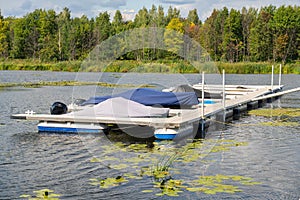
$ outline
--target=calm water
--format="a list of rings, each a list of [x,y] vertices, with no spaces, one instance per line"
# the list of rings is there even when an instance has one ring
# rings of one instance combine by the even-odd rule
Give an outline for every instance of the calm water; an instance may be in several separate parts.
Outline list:
[[[60,194],[60,199],[208,199],[293,199],[298,200],[300,196],[300,156],[299,152],[300,142],[300,126],[286,127],[282,126],[276,127],[257,125],[261,122],[267,122],[273,120],[269,118],[250,116],[245,116],[239,120],[226,125],[225,130],[209,132],[203,146],[189,149],[189,153],[181,153],[170,167],[168,178],[180,180],[185,187],[194,187],[199,176],[217,175],[238,176],[248,177],[259,184],[248,185],[234,180],[225,180],[226,184],[236,186],[241,191],[233,193],[224,193],[208,194],[201,192],[192,192],[182,187],[178,197],[165,196],[156,196],[164,190],[154,185],[157,180],[145,172],[150,169],[155,169],[158,163],[164,163],[163,159],[186,147],[177,147],[171,142],[156,142],[139,140],[117,133],[113,133],[107,137],[103,135],[75,135],[41,134],[37,133],[36,122],[19,121],[10,119],[10,114],[33,110],[39,113],[49,112],[50,105],[58,100],[69,104],[74,98],[87,98],[93,94],[102,95],[121,91],[125,88],[108,88],[89,86],[79,87],[5,88],[0,90],[0,199],[20,199],[20,195],[27,194],[34,197],[35,191],[47,188],[53,190],[55,194]],[[200,75],[132,74],[114,74],[43,72],[36,72],[0,71],[0,82],[27,82],[71,80],[112,82],[110,83],[155,84],[158,89],[184,83],[195,83],[200,82]],[[227,84],[270,84],[270,75],[227,75]],[[284,96],[266,107],[277,107],[300,108],[300,92]],[[125,177],[127,181],[112,187],[105,188],[92,184],[94,179],[114,178],[120,176]],[[282,82],[288,88],[300,87],[300,75],[284,75]],[[226,150],[212,151],[213,147],[217,147],[222,144],[239,142],[245,145],[232,145]],[[207,75],[207,83],[221,83],[220,75]],[[184,161],[187,156],[191,158],[196,155],[196,159]],[[292,118],[294,122],[300,123],[300,118]],[[133,146],[137,144],[147,144],[147,147]],[[144,158],[144,160],[133,162],[135,158]],[[136,177],[128,177],[128,173]]]

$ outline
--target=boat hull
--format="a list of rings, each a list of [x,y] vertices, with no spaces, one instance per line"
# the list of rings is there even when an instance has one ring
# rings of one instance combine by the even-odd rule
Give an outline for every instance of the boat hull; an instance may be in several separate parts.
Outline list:
[[[94,124],[74,123],[66,122],[68,123],[50,122],[40,122],[37,127],[39,132],[43,132],[60,133],[102,133],[106,130],[109,128],[105,125],[101,124]]]
[[[193,125],[179,128],[167,128],[157,129],[154,131],[154,135],[156,139],[165,140],[171,140],[175,138],[176,137],[187,137],[191,135],[192,135],[193,131]]]

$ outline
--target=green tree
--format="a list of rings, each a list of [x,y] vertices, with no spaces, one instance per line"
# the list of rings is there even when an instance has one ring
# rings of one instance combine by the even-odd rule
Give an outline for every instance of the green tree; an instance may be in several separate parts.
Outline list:
[[[97,43],[98,44],[110,37],[112,30],[112,26],[110,22],[110,17],[108,13],[106,12],[102,13],[101,12],[97,18],[96,17],[96,22],[95,35]],[[117,22],[114,21],[114,25],[119,26]]]
[[[242,23],[243,41],[243,58],[244,62],[245,60],[249,61],[250,55],[250,47],[249,43],[250,37],[250,31],[256,18],[257,12],[257,10],[253,8],[245,9],[247,8],[243,7],[241,12],[242,16]]]
[[[134,20],[135,26],[136,28],[143,27],[147,27],[149,25],[150,21],[150,17],[148,11],[144,6],[142,9],[138,11],[137,15],[136,15]]]
[[[162,27],[161,28],[166,26],[166,20],[164,14],[164,10],[162,6],[159,6],[158,9],[157,14],[157,18],[156,22],[158,27]]]
[[[254,61],[271,61],[273,57],[273,35],[271,23],[272,17],[273,19],[274,12],[276,8],[273,6],[269,6],[261,9],[258,15],[257,20],[256,18],[250,31],[250,38],[249,36],[250,43],[251,59]]]
[[[271,25],[273,30],[274,39],[273,42],[274,43],[273,56],[274,60],[282,61],[284,63],[289,59],[295,59],[298,53],[297,50],[299,44],[297,40],[297,36],[300,32],[300,18],[299,7],[286,6],[282,6],[274,11],[274,15],[271,21]]]
[[[118,10],[117,10],[113,18],[112,25],[114,29],[114,33],[116,34],[120,34],[119,33],[125,30],[125,28],[122,15],[120,11]]]
[[[58,30],[58,37],[57,35],[58,41],[58,48],[59,60],[68,60],[70,57],[70,39],[71,21],[71,11],[67,8],[65,7],[59,14],[57,18]]]
[[[241,22],[242,18],[240,12],[232,8],[225,22],[224,28],[223,41],[223,55],[225,59],[231,62],[235,62],[239,61],[239,59],[240,53],[243,47],[242,38],[242,24]]]
[[[94,47],[93,38],[93,23],[87,18],[88,17],[84,15],[79,18],[77,17],[72,20],[71,28],[70,33],[70,59],[73,60],[82,59],[86,57],[90,50]]]
[[[9,25],[8,21],[4,20],[3,16],[1,15],[1,11],[0,14],[0,57],[5,57],[7,58],[9,53],[8,52],[9,43],[8,42],[8,35],[7,37],[8,33],[9,29],[8,30],[9,26]]]
[[[39,27],[40,15],[42,11],[42,9],[37,9],[33,12],[28,14],[24,17],[24,21],[23,28],[21,33],[24,40],[24,54],[25,58],[28,58],[39,59],[40,46],[39,43],[40,34]]]
[[[170,6],[167,13],[166,20],[166,24],[168,25],[171,21],[172,19],[176,18],[180,18],[180,10],[176,8],[173,8]]]
[[[201,24],[201,20],[200,22],[198,14],[197,12],[197,9],[196,8],[194,9],[189,11],[187,18],[187,22],[190,24],[192,23],[196,25],[200,25]]]
[[[201,45],[203,46],[215,61],[216,61],[220,60],[225,51],[224,52],[223,43],[225,32],[225,22],[228,17],[229,13],[228,9],[225,6],[222,10],[218,10],[214,9],[212,13],[207,19],[199,31],[200,32],[199,37]]]
[[[56,60],[59,59],[59,53],[57,39],[57,32],[58,28],[57,23],[56,14],[54,10],[47,10],[49,11],[42,10],[44,11],[40,11],[38,30],[39,34],[39,40],[38,38],[39,46],[39,58],[44,61]]]

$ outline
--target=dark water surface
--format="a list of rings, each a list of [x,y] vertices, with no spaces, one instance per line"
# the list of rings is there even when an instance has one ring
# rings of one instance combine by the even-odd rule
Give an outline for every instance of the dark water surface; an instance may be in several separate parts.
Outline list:
[[[269,118],[252,116],[246,116],[227,125],[224,130],[210,132],[201,144],[183,152],[184,147],[177,147],[171,142],[158,142],[139,140],[116,133],[108,136],[102,135],[79,135],[41,134],[37,133],[36,122],[21,121],[9,119],[12,113],[22,113],[28,110],[33,110],[38,113],[48,113],[50,105],[55,101],[59,100],[68,104],[75,98],[87,98],[93,94],[102,95],[121,91],[125,88],[110,88],[87,86],[71,87],[67,86],[63,87],[52,87],[30,88],[16,87],[0,89],[0,199],[20,199],[21,195],[27,194],[31,196],[37,195],[34,191],[45,189],[53,190],[55,194],[60,194],[60,199],[209,199],[293,199],[298,200],[300,196],[300,126],[263,126],[258,123],[273,121]],[[153,84],[160,88],[181,84],[200,82],[200,75],[134,74],[113,74],[45,72],[19,71],[0,71],[0,82],[28,82],[69,80],[110,82],[112,83]],[[180,190],[177,197],[165,195],[157,196],[165,190],[155,185],[156,181],[162,183],[163,179],[156,179],[148,172],[165,163],[165,158],[169,158],[175,152],[180,152],[172,164],[166,179],[181,180],[177,187],[170,187],[170,190]],[[190,191],[186,188],[196,187],[200,176],[214,176],[219,175],[227,176],[220,182],[238,187],[239,191],[231,193],[221,192],[214,194]],[[270,75],[227,75],[227,84],[270,84]],[[300,92],[287,95],[267,106],[290,108],[300,108]],[[286,89],[300,87],[300,75],[284,75],[282,81]],[[93,183],[97,179],[117,178],[123,177],[128,180],[106,188]],[[207,83],[221,83],[221,75],[207,75]],[[251,178],[252,184],[244,184],[238,180],[238,176]],[[294,117],[292,121],[300,123],[300,118]],[[219,146],[219,151],[213,148]],[[275,77],[275,84],[279,80]],[[207,183],[202,187],[209,187]],[[136,144],[145,144],[143,147]]]

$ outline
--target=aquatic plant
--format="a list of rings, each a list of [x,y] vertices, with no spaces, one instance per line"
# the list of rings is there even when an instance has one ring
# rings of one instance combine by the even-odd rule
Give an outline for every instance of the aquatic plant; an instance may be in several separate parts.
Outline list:
[[[177,180],[171,179],[161,182],[156,182],[154,183],[156,188],[160,188],[161,191],[158,193],[156,193],[156,196],[161,196],[165,195],[170,196],[179,196],[178,192],[179,193],[183,192],[182,189],[186,187],[185,185],[184,187],[183,182],[182,180]]]
[[[200,161],[200,159],[205,162],[204,155],[221,152],[228,151],[232,148],[249,145],[247,142],[224,139],[208,140],[195,140],[182,146],[172,145],[172,142],[154,142],[150,149],[145,143],[126,144],[119,142],[116,143],[117,148],[113,148],[109,145],[101,145],[103,155],[98,158],[92,158],[91,162],[98,162],[103,164],[104,161],[110,161],[109,168],[113,170],[118,170],[122,175],[117,177],[95,178],[90,180],[90,184],[104,188],[116,187],[125,182],[132,180],[150,178],[153,182],[153,188],[143,190],[142,193],[153,193],[153,195],[161,196],[165,195],[170,196],[179,196],[183,191],[194,192],[202,192],[206,194],[227,193],[234,193],[242,191],[237,184],[242,185],[255,185],[260,183],[254,181],[250,178],[238,175],[222,175],[220,174],[208,176],[203,175],[191,180],[177,179],[175,177],[183,172],[176,168],[175,162],[183,164]],[[125,173],[124,169],[130,169],[132,172]],[[114,157],[116,155],[123,158],[122,159]],[[206,163],[213,162],[209,160]]]
[[[32,192],[36,194],[32,196],[33,195],[24,194],[20,196],[20,198],[24,198],[30,200],[40,200],[44,199],[51,200],[59,200],[60,194],[58,194],[52,193],[55,191],[48,189],[43,189],[35,191]]]
[[[259,125],[266,126],[299,126],[299,123],[294,121],[289,121],[293,119],[293,118],[300,117],[300,109],[298,108],[277,108],[273,109],[265,109],[253,110],[248,113],[251,115],[266,117],[274,119],[272,120],[274,121],[267,122],[263,122],[259,123]]]
[[[267,117],[278,117],[282,116],[293,117],[300,117],[300,108],[276,108],[274,109],[264,109],[252,110],[248,112],[251,115]]]
[[[217,174],[213,176],[200,176],[199,179],[195,180],[190,183],[190,186],[194,186],[192,187],[188,187],[185,189],[191,192],[202,192],[207,194],[226,193],[232,193],[241,192],[242,190],[237,186],[231,185],[227,183],[231,181],[233,181],[246,185],[252,185],[261,184],[261,183],[252,181],[252,178],[241,176],[225,175],[219,174]]]
[[[122,176],[117,176],[116,178],[112,178],[110,177],[102,179],[98,178],[96,178],[90,179],[91,182],[90,183],[91,185],[100,186],[102,188],[109,188],[117,186],[121,184],[122,183],[127,182],[129,181]]]
[[[279,120],[275,120],[277,121],[266,122],[262,122],[258,124],[264,126],[291,126],[289,127],[294,126],[299,126],[299,123],[297,122],[287,122]]]

